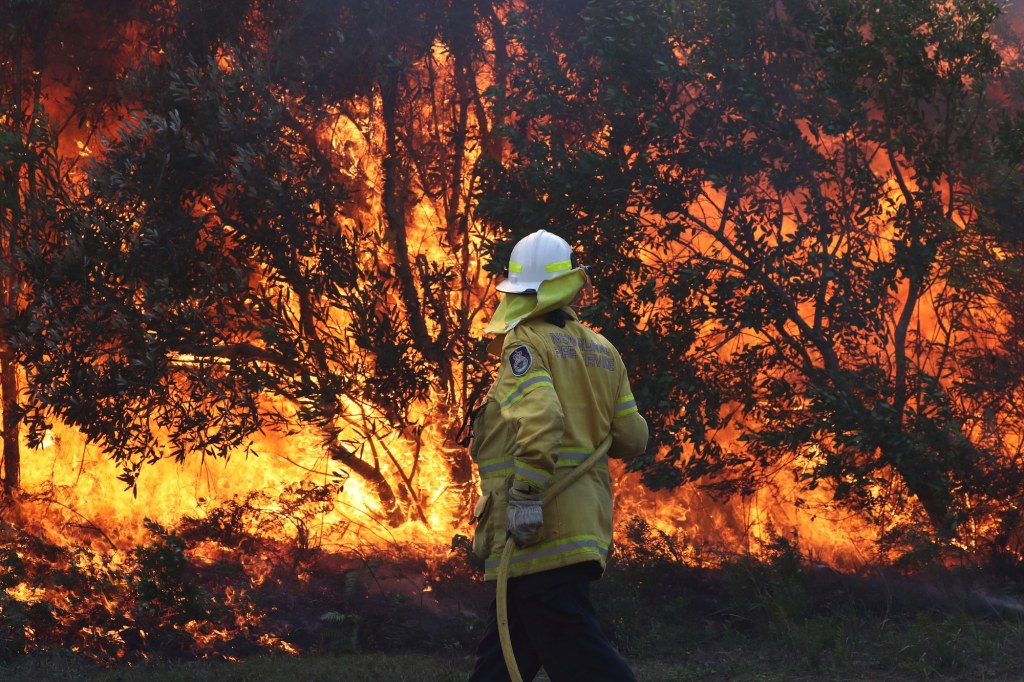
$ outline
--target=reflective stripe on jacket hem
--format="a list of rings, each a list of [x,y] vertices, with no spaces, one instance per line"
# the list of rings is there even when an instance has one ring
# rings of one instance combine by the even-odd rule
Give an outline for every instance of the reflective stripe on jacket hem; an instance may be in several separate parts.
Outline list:
[[[602,562],[606,561],[609,551],[608,545],[602,542],[595,535],[579,535],[573,537],[546,542],[515,551],[511,560],[511,566],[518,569],[534,568],[538,565],[553,563],[572,556],[585,553],[597,553],[601,558]],[[485,562],[485,570],[489,572],[498,570],[502,554],[498,553],[487,558]]]

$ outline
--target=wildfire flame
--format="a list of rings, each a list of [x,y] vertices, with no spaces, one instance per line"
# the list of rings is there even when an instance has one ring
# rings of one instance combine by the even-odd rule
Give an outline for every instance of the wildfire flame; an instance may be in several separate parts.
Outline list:
[[[21,491],[4,512],[11,523],[55,545],[85,547],[94,555],[76,554],[83,571],[97,573],[125,565],[133,551],[151,541],[154,526],[177,529],[184,520],[214,525],[235,512],[234,527],[272,542],[342,554],[412,546],[424,556],[449,557],[454,536],[473,534],[469,516],[478,483],[463,449],[452,439],[462,415],[454,406],[459,401],[436,387],[427,400],[409,406],[407,428],[390,428],[384,415],[354,398],[342,405],[345,424],[337,436],[359,459],[373,463],[400,498],[404,521],[396,525],[371,482],[350,472],[325,451],[323,433],[268,431],[226,459],[161,460],[149,466],[130,490],[118,480],[119,467],[75,430],[56,423],[43,444],[21,460]],[[813,560],[840,569],[855,569],[877,559],[883,529],[838,506],[827,485],[808,491],[798,484],[816,452],[803,452],[776,472],[762,489],[724,500],[696,487],[654,494],[619,461],[612,464],[619,524],[639,517],[686,548],[685,561],[712,566],[729,553],[755,553],[780,538],[793,542]],[[316,132],[338,162],[332,173],[359,201],[337,219],[343,231],[369,225],[384,234],[384,161],[388,151],[380,91],[349,109],[331,109],[328,124]],[[453,208],[422,191],[407,209],[407,244],[411,261],[445,262],[456,248],[477,252],[478,231],[469,218],[463,244],[453,243]],[[941,327],[947,283],[938,281],[922,293],[911,324],[921,338],[948,344],[969,333],[976,346],[994,348],[1006,328],[993,298],[975,312],[972,326],[951,332]],[[479,257],[466,256],[469,289],[447,293],[457,305],[473,312],[469,327],[479,336],[486,320],[492,286]],[[893,217],[905,203],[908,187],[892,180],[872,217],[874,258],[889,261],[894,248]],[[456,212],[471,212],[472,179],[468,170],[486,149],[479,131],[488,124],[469,109],[463,175],[453,193],[465,203]],[[98,131],[114,131],[117,117],[63,130],[62,151],[67,158],[95,156],[99,152]],[[654,271],[668,271],[683,251],[707,253],[729,260],[706,234],[684,244],[647,248],[643,262]],[[450,77],[458,67],[447,45],[438,43],[408,71],[427,85]],[[708,224],[724,221],[726,199],[710,182],[689,211]],[[105,640],[113,652],[124,652],[132,638],[146,638],[143,628],[95,631],[82,627],[82,641]],[[20,602],[67,600],[58,589],[18,582],[3,586],[7,596]],[[699,331],[701,351],[726,357],[742,342],[710,324]],[[194,618],[176,625],[202,643],[224,642],[239,635]],[[240,558],[256,585],[273,579],[275,556],[252,550]],[[205,538],[188,548],[192,559],[213,564],[233,552],[227,541]],[[244,590],[232,588],[221,599],[238,614],[235,628],[258,630]],[[46,108],[59,111],[70,94],[57,80],[45,80]],[[790,233],[803,206],[793,197],[778,235],[759,235],[770,243]],[[927,355],[924,366],[947,383],[956,381],[958,367],[940,368],[943,357]],[[807,121],[797,122],[808,141],[826,148],[843,142],[813,130]],[[1007,457],[1019,457],[1024,446],[1021,434],[1010,428],[1002,447]],[[262,647],[294,652],[293,646],[269,633],[256,634]],[[877,156],[877,175],[892,175],[901,160]],[[234,56],[222,50],[216,60],[225,73],[237,68]],[[442,106],[448,92],[439,90],[422,102],[424,108]],[[713,437],[723,443],[735,443],[739,434],[725,427]],[[365,265],[386,263],[388,254],[364,253]],[[424,320],[431,336],[442,334],[439,320]],[[915,502],[893,514],[921,514]],[[493,79],[494,65],[487,65],[476,78]],[[116,609],[113,595],[98,594],[97,599]],[[468,376],[453,376],[454,387],[466,387]],[[431,113],[425,112],[417,125],[428,127]],[[897,303],[908,298],[905,290],[896,293]],[[799,310],[810,321],[814,310]],[[969,217],[954,215],[962,225]]]

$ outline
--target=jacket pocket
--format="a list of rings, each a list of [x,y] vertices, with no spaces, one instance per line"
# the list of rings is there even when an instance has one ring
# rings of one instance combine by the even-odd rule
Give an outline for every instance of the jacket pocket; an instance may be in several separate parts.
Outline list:
[[[491,503],[491,493],[484,493],[478,501],[474,509],[472,519],[474,524],[478,524],[488,511]]]
[[[470,437],[469,450],[471,458],[475,460],[479,459],[479,452],[481,448],[481,442],[485,433],[485,414],[487,406],[487,400],[475,408],[474,408],[470,416]]]
[[[473,512],[472,520],[476,527],[473,540],[473,551],[475,556],[483,561],[490,555],[493,531],[489,522],[490,512],[493,506],[493,493],[484,493],[477,502]]]

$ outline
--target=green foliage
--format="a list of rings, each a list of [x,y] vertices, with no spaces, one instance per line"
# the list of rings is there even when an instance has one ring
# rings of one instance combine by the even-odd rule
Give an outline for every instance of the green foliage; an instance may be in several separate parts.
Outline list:
[[[351,653],[358,650],[359,615],[353,614],[347,614],[331,611],[321,615],[320,620],[323,625],[325,641],[324,646],[326,651],[331,654]]]
[[[23,604],[5,594],[0,597],[0,634],[2,636],[3,646],[0,650],[0,662],[6,662],[27,652],[30,647],[27,628],[29,623]]]
[[[199,500],[203,513],[202,517],[185,517],[182,521],[182,533],[186,540],[211,540],[228,545],[255,550],[266,537],[288,538],[294,542],[297,550],[296,558],[301,558],[302,554],[321,547],[317,529],[323,522],[324,515],[333,509],[343,484],[335,482],[319,485],[304,482],[286,486],[278,495],[272,496],[266,491],[251,491],[243,497],[226,500],[216,506],[209,500]]]
[[[742,556],[725,564],[722,576],[723,586],[732,603],[742,617],[750,619],[759,626],[773,629],[789,627],[795,621],[803,620],[812,614],[814,608],[813,599],[805,574],[805,560],[796,543],[774,533],[763,545],[759,554]]]
[[[134,552],[135,567],[130,577],[130,582],[139,615],[156,615],[166,611],[172,613],[171,620],[178,625],[205,616],[201,592],[195,582],[195,578],[185,554],[186,545],[182,539],[147,518],[146,527],[153,536],[153,541],[147,546],[136,548]]]

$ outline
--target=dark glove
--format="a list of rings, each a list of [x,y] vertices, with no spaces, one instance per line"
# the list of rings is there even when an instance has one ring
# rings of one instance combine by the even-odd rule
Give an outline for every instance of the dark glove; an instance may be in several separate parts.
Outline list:
[[[531,488],[525,489],[514,488],[510,490],[507,518],[507,533],[512,536],[517,546],[521,548],[537,543],[540,539],[543,525],[542,496],[539,491]]]

